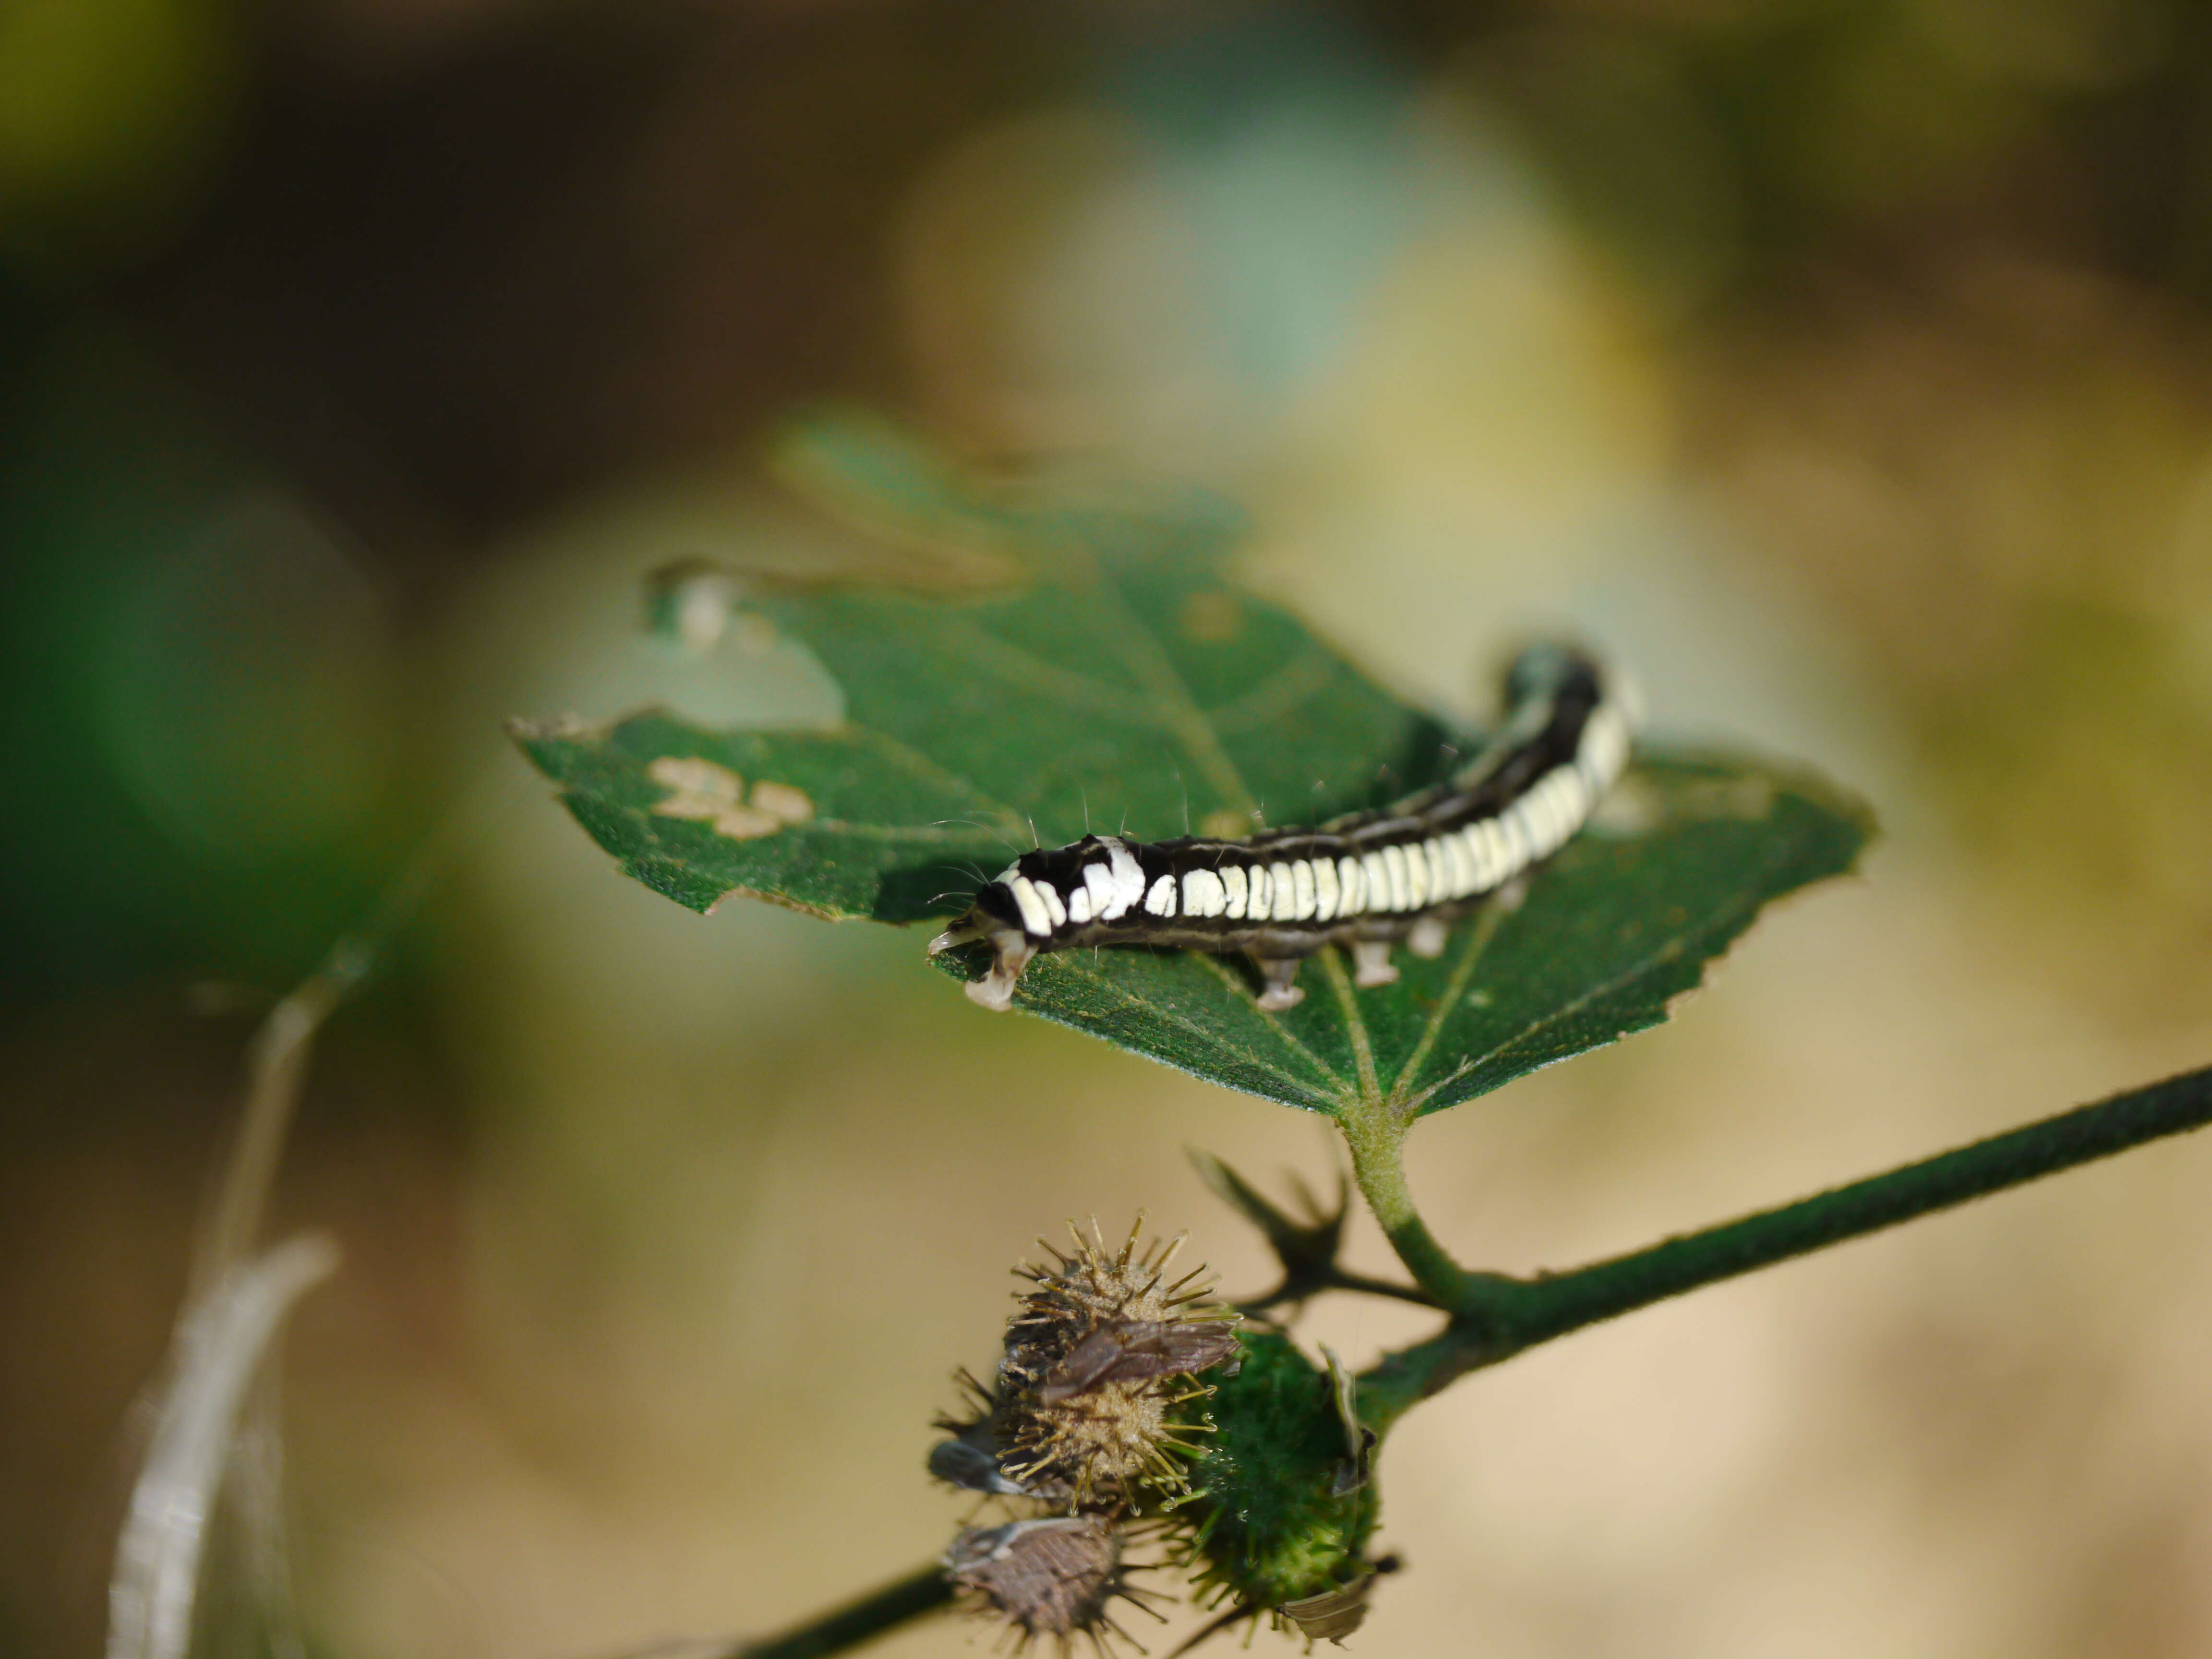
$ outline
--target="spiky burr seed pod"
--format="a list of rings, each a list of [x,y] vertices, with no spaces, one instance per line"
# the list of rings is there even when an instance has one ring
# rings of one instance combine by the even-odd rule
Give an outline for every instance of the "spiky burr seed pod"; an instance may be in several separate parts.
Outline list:
[[[1182,1462],[1201,1448],[1189,1435],[1211,1431],[1202,1414],[1188,1409],[1212,1392],[1195,1376],[1233,1357],[1237,1351],[1236,1316],[1210,1299],[1212,1285],[1202,1266],[1170,1282],[1167,1274],[1184,1238],[1155,1239],[1139,1253],[1142,1218],[1118,1251],[1109,1253],[1096,1227],[1088,1240],[1071,1226],[1076,1248],[1071,1255],[1045,1244],[1050,1265],[1016,1269],[1034,1283],[1009,1325],[989,1419],[1003,1474],[1034,1495],[1066,1498],[1076,1508],[1134,1506],[1144,1494],[1179,1492],[1188,1485]]]
[[[1144,1593],[1129,1586],[1121,1558],[1122,1535],[1108,1520],[1097,1515],[1076,1515],[1016,1522],[990,1529],[969,1528],[957,1534],[943,1559],[949,1580],[980,1612],[1000,1618],[1018,1632],[1018,1646],[1038,1637],[1052,1637],[1064,1652],[1079,1632],[1103,1647],[1103,1632],[1127,1637],[1107,1614],[1108,1604],[1118,1595],[1141,1606]]]
[[[1242,1369],[1218,1385],[1210,1407],[1218,1430],[1188,1497],[1177,1502],[1174,1513],[1188,1528],[1177,1548],[1176,1564],[1192,1569],[1210,1605],[1285,1615],[1311,1633],[1335,1639],[1364,1613],[1362,1586],[1376,1570],[1364,1554],[1380,1507],[1372,1480],[1347,1481],[1346,1425],[1331,1378],[1279,1332],[1258,1331],[1243,1335]]]

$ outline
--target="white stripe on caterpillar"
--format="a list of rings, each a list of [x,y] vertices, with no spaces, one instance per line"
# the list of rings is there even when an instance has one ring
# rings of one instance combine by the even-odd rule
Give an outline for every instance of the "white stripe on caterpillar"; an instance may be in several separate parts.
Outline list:
[[[1316,887],[1315,919],[1322,921],[1333,920],[1339,913],[1339,901],[1342,892],[1336,861],[1329,857],[1321,857],[1311,861]]]
[[[1173,916],[1176,913],[1176,879],[1173,875],[1163,875],[1152,885],[1146,896],[1144,906],[1146,914],[1160,917]]]
[[[1595,662],[1572,650],[1545,646],[1523,653],[1509,673],[1507,713],[1494,739],[1449,779],[1382,810],[1352,814],[1312,829],[1266,832],[1245,842],[1183,838],[1154,844],[1093,835],[1065,847],[1024,854],[981,890],[969,910],[931,944],[933,952],[972,940],[988,941],[994,955],[990,972],[968,989],[985,1006],[1009,1006],[1019,974],[1033,954],[1080,945],[1133,944],[1249,953],[1262,969],[1261,1006],[1280,1013],[1298,1003],[1293,979],[1302,957],[1333,943],[1353,947],[1357,985],[1383,985],[1398,975],[1388,957],[1392,943],[1414,933],[1425,956],[1445,940],[1445,926],[1570,842],[1629,762],[1635,715],[1625,688],[1605,688]]]

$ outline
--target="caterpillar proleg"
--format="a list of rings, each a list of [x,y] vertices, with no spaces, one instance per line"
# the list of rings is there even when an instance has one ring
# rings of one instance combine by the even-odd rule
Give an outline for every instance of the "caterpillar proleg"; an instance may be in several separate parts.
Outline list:
[[[979,890],[969,909],[930,944],[930,954],[979,939],[993,948],[991,969],[965,988],[979,1006],[1006,1010],[1024,967],[1037,953],[1081,946],[1129,944],[1249,955],[1261,973],[1261,1008],[1287,1010],[1304,996],[1295,980],[1303,958],[1334,942],[1352,948],[1357,984],[1369,988],[1397,979],[1389,951],[1401,939],[1425,957],[1441,953],[1449,922],[1510,885],[1570,840],[1626,766],[1634,728],[1628,699],[1607,687],[1592,659],[1570,647],[1541,645],[1522,653],[1506,675],[1505,717],[1497,734],[1474,759],[1443,782],[1382,809],[1346,815],[1310,829],[1270,830],[1243,841],[1188,837],[1150,843],[1094,835],[1062,847],[1025,853]]]

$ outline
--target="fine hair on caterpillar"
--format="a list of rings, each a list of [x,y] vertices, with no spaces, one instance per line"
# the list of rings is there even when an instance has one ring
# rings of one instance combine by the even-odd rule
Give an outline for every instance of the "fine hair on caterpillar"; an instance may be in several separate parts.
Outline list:
[[[1400,939],[1423,957],[1442,953],[1449,922],[1505,889],[1572,838],[1626,765],[1635,726],[1630,701],[1585,652],[1547,644],[1522,652],[1506,675],[1504,717],[1494,738],[1444,781],[1382,809],[1346,815],[1311,828],[1274,830],[1236,841],[1188,836],[1152,843],[1088,834],[1069,845],[1023,854],[978,891],[969,910],[930,943],[930,954],[980,940],[992,948],[991,968],[965,988],[972,1001],[998,1011],[1009,1007],[1020,975],[1037,953],[1080,947],[1126,944],[1248,955],[1261,973],[1259,1007],[1273,1012],[1295,1006],[1304,994],[1295,981],[1303,959],[1334,942],[1350,946],[1358,986],[1383,986],[1399,977],[1389,951]]]

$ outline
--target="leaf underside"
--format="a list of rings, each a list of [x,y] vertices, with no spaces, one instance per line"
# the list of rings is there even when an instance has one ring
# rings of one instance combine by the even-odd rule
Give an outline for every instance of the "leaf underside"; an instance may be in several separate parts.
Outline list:
[[[905,922],[951,916],[1018,850],[1072,842],[1089,828],[1147,840],[1307,823],[1393,799],[1448,771],[1468,742],[1374,684],[1288,614],[1230,586],[1220,568],[1231,536],[1223,513],[1206,503],[1070,498],[1039,504],[961,491],[925,459],[867,430],[842,425],[805,434],[795,465],[842,515],[1018,556],[1031,574],[1019,587],[959,599],[859,591],[763,598],[753,607],[811,650],[843,689],[846,720],[833,730],[707,730],[652,711],[602,729],[524,732],[523,745],[590,834],[636,879],[697,910],[732,893],[769,898],[829,918]],[[1646,744],[1597,821],[1534,875],[1517,908],[1492,904],[1458,924],[1442,957],[1425,962],[1400,949],[1398,984],[1361,991],[1334,948],[1305,964],[1302,1005],[1272,1015],[1255,1007],[1256,977],[1241,958],[1121,948],[1047,954],[1024,974],[1016,1006],[1228,1087],[1326,1114],[1365,1103],[1426,1113],[1477,1097],[1524,1073],[1654,1024],[1771,899],[1850,868],[1872,830],[1864,808],[1814,775],[1747,757]],[[981,971],[981,957],[963,951],[939,960],[963,978]]]

